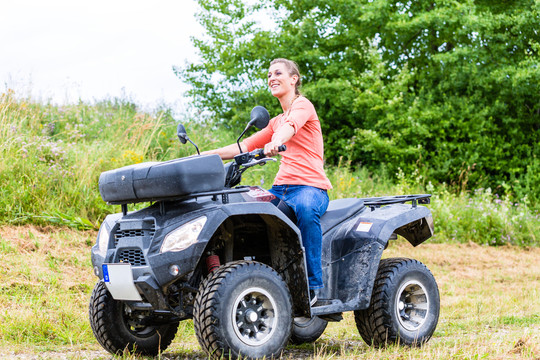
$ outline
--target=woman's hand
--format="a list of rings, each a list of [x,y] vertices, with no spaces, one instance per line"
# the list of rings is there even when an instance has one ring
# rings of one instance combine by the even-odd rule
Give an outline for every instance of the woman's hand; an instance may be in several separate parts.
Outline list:
[[[295,132],[294,127],[288,123],[284,123],[279,129],[272,137],[272,141],[268,143],[264,146],[264,150],[265,156],[276,156],[278,153],[278,147],[284,144],[288,141],[294,136]]]
[[[278,150],[279,146],[283,145],[282,144],[281,142],[272,141],[264,146],[264,152],[265,156],[271,157],[277,155],[279,151]]]

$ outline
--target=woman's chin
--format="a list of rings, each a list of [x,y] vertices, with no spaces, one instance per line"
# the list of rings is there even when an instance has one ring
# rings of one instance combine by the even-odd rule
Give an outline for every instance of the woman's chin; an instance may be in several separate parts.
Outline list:
[[[274,89],[276,90],[271,89],[270,91],[273,96],[277,98],[279,98],[286,94],[287,93],[279,89]]]

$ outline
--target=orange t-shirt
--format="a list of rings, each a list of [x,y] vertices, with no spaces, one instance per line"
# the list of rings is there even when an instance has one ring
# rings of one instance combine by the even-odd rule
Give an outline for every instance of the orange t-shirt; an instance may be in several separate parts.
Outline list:
[[[274,181],[274,185],[307,185],[323,189],[331,189],[332,186],[324,171],[323,162],[324,147],[320,123],[313,104],[306,98],[301,96],[294,101],[288,114],[281,114],[271,119],[268,126],[243,141],[249,151],[260,148],[271,141],[273,135],[283,124],[287,123],[294,127],[295,134],[286,144],[287,150],[280,153],[282,157],[279,169]]]

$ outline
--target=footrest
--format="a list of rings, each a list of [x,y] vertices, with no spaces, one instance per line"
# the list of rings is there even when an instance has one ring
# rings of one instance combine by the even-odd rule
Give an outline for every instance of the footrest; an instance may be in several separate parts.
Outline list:
[[[339,300],[333,299],[335,300],[321,300],[321,302],[324,301],[328,301],[328,305],[317,306],[311,308],[311,314],[314,315],[321,317],[323,315],[333,314],[340,313],[346,310],[345,308],[346,306]]]
[[[344,319],[343,318],[341,311],[340,313],[335,313],[331,314],[321,315],[318,317],[320,318],[327,321],[332,322],[338,322]]]

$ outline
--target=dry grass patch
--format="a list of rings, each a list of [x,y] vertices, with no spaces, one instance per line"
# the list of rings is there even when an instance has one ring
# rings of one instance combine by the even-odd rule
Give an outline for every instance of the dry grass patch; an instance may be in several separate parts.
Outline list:
[[[0,312],[0,333],[1,343],[23,348],[29,345],[46,347],[61,344],[70,345],[90,341],[92,336],[86,317],[86,309],[93,280],[89,257],[89,249],[95,237],[94,232],[80,232],[68,229],[48,228],[29,226],[0,228],[0,260],[3,266],[0,272],[0,301],[2,305]]]
[[[540,248],[526,249],[506,246],[497,248],[468,244],[425,244],[415,248],[401,240],[391,244],[384,257],[408,257],[420,260],[429,267],[438,282],[441,295],[441,314],[438,327],[432,339],[422,348],[405,348],[393,345],[385,349],[373,349],[364,344],[357,331],[352,313],[347,313],[341,323],[330,323],[322,337],[313,344],[286,347],[282,359],[519,359],[540,359]],[[0,228],[0,260],[3,265],[0,269],[0,358],[33,359],[110,359],[109,355],[101,349],[94,338],[87,320],[88,299],[96,280],[92,272],[90,260],[90,248],[95,240],[95,232],[81,232],[63,228],[45,228],[25,226]],[[191,320],[181,323],[177,337],[161,359],[207,359],[196,341]],[[124,359],[138,359],[132,356],[123,356]]]

